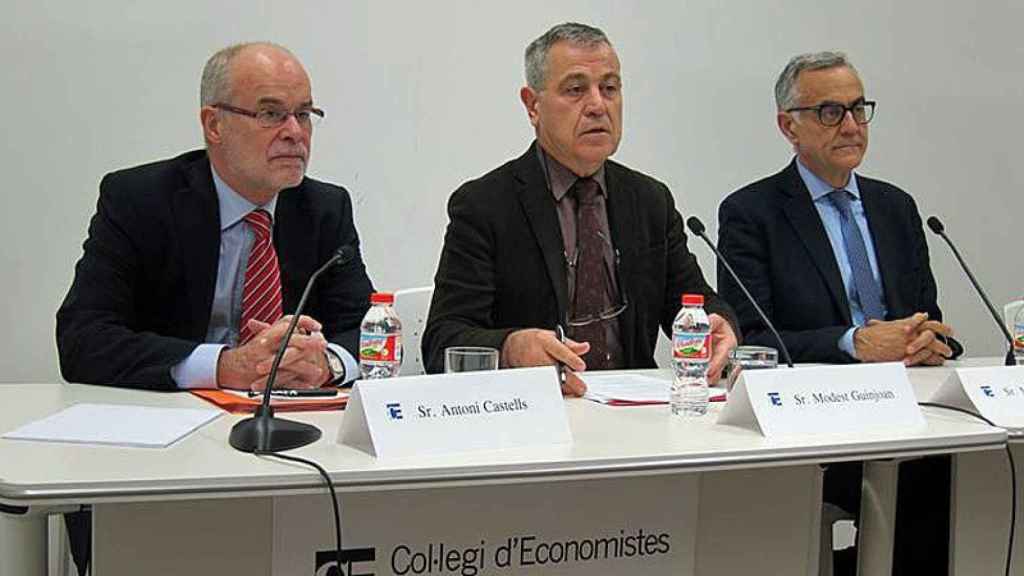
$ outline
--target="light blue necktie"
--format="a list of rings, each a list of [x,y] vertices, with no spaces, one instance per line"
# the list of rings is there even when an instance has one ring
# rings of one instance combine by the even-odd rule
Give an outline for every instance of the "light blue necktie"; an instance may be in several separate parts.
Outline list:
[[[859,227],[852,213],[850,195],[846,190],[837,189],[832,191],[829,195],[831,201],[840,213],[841,229],[846,252],[851,268],[854,284],[854,293],[850,296],[859,302],[866,320],[875,319],[883,320],[884,316],[881,289],[873,275],[864,240]]]

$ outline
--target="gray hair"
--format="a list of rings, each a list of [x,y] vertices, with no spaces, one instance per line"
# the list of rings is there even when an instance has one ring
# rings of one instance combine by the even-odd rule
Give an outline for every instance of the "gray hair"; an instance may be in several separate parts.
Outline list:
[[[547,67],[547,56],[552,46],[559,42],[568,42],[577,46],[592,47],[603,44],[611,47],[611,43],[603,31],[595,27],[573,22],[568,22],[556,25],[528,45],[525,52],[525,72],[527,85],[535,91],[541,91],[546,83]]]
[[[796,87],[798,77],[801,72],[842,67],[848,68],[856,74],[856,70],[844,52],[824,51],[822,52],[802,54],[794,57],[790,60],[778,78],[775,87],[775,97],[778,110],[782,111],[797,106],[799,98]]]
[[[233,60],[245,49],[256,46],[268,46],[282,51],[294,58],[293,54],[286,48],[275,43],[262,41],[263,42],[250,42],[235,44],[224,48],[216,52],[207,60],[202,73],[200,89],[200,106],[208,106],[229,100],[231,84],[230,71]]]

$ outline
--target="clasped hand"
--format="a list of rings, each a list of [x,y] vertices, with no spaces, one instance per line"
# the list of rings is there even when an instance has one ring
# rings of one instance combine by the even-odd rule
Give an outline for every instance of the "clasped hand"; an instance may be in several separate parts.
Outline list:
[[[925,365],[937,366],[943,364],[946,359],[952,356],[952,350],[940,336],[949,337],[953,335],[952,328],[940,322],[928,319],[928,313],[920,312],[905,318],[888,321],[870,320],[865,327],[857,329],[854,335],[854,341],[857,358],[864,362],[885,362],[902,361],[906,366]]]
[[[265,388],[274,359],[292,317],[288,315],[271,324],[250,319],[249,325],[255,336],[242,346],[224,349],[220,355],[217,368],[217,382],[220,387],[245,390],[261,390]],[[325,357],[327,343],[321,331],[322,325],[312,318],[304,315],[299,317],[296,329],[290,340],[280,363],[275,381],[275,388],[314,388],[325,384],[330,376]]]

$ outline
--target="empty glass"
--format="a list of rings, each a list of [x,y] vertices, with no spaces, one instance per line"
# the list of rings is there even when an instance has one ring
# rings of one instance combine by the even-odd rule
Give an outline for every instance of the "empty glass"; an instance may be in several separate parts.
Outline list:
[[[445,361],[444,365],[446,373],[492,370],[497,370],[499,365],[499,353],[496,349],[485,347],[450,347],[445,350]]]
[[[727,391],[731,391],[743,370],[769,369],[777,367],[778,359],[778,352],[774,348],[759,346],[739,346],[732,351],[726,368],[727,372],[725,379]]]

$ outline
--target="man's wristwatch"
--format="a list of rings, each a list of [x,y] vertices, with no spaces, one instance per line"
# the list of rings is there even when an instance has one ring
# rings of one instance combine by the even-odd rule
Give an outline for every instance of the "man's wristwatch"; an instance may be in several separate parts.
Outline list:
[[[328,368],[331,374],[331,379],[330,384],[339,385],[343,383],[346,375],[346,371],[344,363],[340,357],[332,350],[329,347],[325,352]]]

